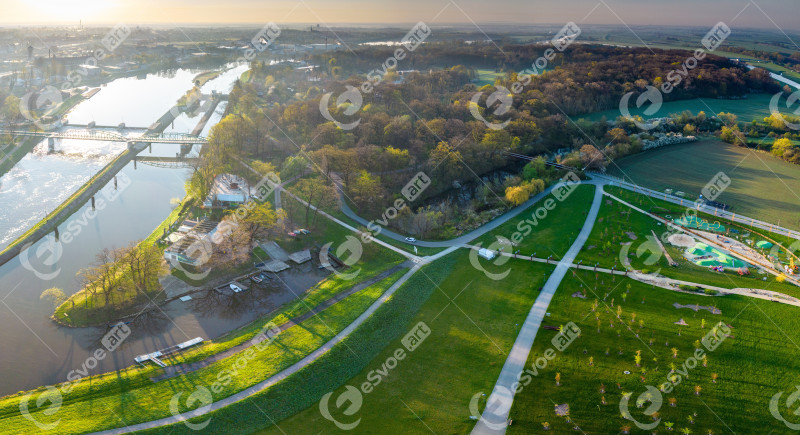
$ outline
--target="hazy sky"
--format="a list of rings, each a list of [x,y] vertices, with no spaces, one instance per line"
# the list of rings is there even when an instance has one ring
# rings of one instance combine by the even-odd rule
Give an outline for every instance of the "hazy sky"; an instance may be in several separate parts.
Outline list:
[[[0,22],[21,24],[74,22],[80,19],[86,24],[105,24],[121,22],[128,24],[169,23],[267,23],[414,23],[421,21],[431,24],[441,23],[504,22],[539,24],[573,22],[590,24],[639,25],[673,25],[712,26],[721,20],[732,26],[800,30],[800,0],[514,0],[264,0],[0,0],[2,7]]]

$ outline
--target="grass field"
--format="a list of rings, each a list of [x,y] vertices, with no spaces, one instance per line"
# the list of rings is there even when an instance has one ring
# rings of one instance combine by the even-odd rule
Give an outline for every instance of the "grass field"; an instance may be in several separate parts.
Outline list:
[[[551,433],[574,433],[576,424],[584,433],[692,433],[698,434],[751,433],[789,433],[788,429],[769,414],[770,397],[784,390],[784,398],[794,390],[800,363],[796,358],[799,322],[796,308],[737,296],[707,297],[654,289],[631,280],[619,278],[613,283],[601,274],[599,282],[591,272],[580,272],[576,278],[569,273],[550,304],[551,317],[545,323],[558,326],[573,322],[582,330],[580,336],[563,351],[555,350],[555,356],[544,364],[517,395],[510,414],[514,422],[509,433],[539,433],[548,422]],[[644,413],[651,403],[639,409],[635,404],[649,385],[658,388],[667,381],[673,364],[677,371],[672,393],[656,392],[652,398],[662,397],[662,406],[653,408],[661,419],[659,426],[647,431],[639,431],[633,422],[621,418],[620,403],[624,393],[632,393],[628,409],[632,417],[644,424],[652,424],[654,419]],[[700,342],[720,320],[731,326],[731,334],[712,352]],[[551,340],[558,332],[543,330],[537,336],[527,364],[527,369],[552,346]],[[722,314],[673,307],[675,302],[686,305],[717,306]],[[554,405],[569,404],[570,423],[555,414]],[[699,348],[703,349],[708,365],[703,366],[702,357],[694,362],[686,361]],[[597,286],[600,299],[589,291],[585,300],[570,295]],[[796,420],[782,402],[779,408],[789,421]],[[636,351],[641,351],[640,367],[635,361]],[[675,325],[682,317],[688,326]],[[611,293],[605,301],[600,301],[605,292]],[[556,385],[555,377],[559,372],[560,386]],[[624,324],[617,315],[619,308]],[[491,383],[482,387],[491,389]]]
[[[659,238],[668,229],[651,218],[609,198],[604,198],[595,226],[578,258],[586,264],[592,265],[596,263],[601,267],[623,269],[622,258],[627,252],[632,268],[650,273],[659,270],[659,274],[670,278],[727,288],[756,288],[781,292],[800,298],[800,288],[788,283],[778,283],[773,275],[760,275],[756,273],[748,276],[739,276],[735,271],[715,272],[693,264],[683,257],[683,249],[667,244],[663,244],[678,267],[671,267],[665,257],[652,255],[649,251],[638,252],[639,247],[647,247],[647,241],[654,231]],[[680,206],[644,196],[616,187],[605,186],[606,191],[645,210],[664,215],[663,212],[677,218],[684,210]],[[622,243],[632,242],[627,251],[623,251]],[[710,215],[706,219],[714,219]]]
[[[485,85],[493,85],[496,78],[501,78],[505,77],[506,73],[504,72],[495,72],[494,70],[486,69],[475,69],[477,75],[475,83],[477,87],[481,87]]]
[[[520,254],[529,255],[536,253],[537,257],[545,258],[551,255],[558,260],[564,255],[580,231],[585,221],[586,213],[591,205],[595,189],[593,185],[579,185],[562,203],[550,195],[546,197],[504,224],[484,235],[471,243],[476,244],[480,242],[483,247],[489,247],[500,236],[512,241],[515,233],[519,233],[521,241],[513,250],[520,249]],[[556,203],[552,210],[541,208],[549,198]],[[504,248],[507,253],[510,248]]]
[[[419,348],[407,355],[364,399],[361,409],[354,416],[333,415],[345,423],[361,418],[356,433],[426,433],[429,427],[434,433],[468,433],[474,424],[469,418],[469,403],[472,396],[485,390],[485,385],[494,383],[520,328],[544,281],[544,275],[552,270],[553,266],[520,262],[503,281],[493,281],[471,266],[466,250],[451,254],[456,260],[446,279],[440,283],[408,325],[407,330],[421,321],[427,324],[431,332]],[[263,433],[329,433],[337,430],[333,423],[325,419],[316,404]],[[347,381],[347,385],[359,386],[368,380],[394,352],[403,346],[399,337],[392,342],[358,374]],[[334,391],[332,398],[338,397],[346,388],[340,387]],[[429,286],[436,285],[423,275],[422,279]]]
[[[674,101],[665,102],[657,112],[646,117],[650,118],[663,117],[688,110],[695,114],[703,110],[708,117],[721,112],[732,113],[737,115],[739,121],[748,123],[754,119],[761,120],[771,114],[769,106],[772,95],[764,94],[750,94],[746,100],[725,100],[709,98]],[[622,115],[619,109],[612,109],[584,115],[578,115],[573,118],[582,118],[592,121],[598,121],[604,116],[611,121]],[[641,109],[632,106],[629,113],[634,116],[641,115],[648,106],[644,105]]]
[[[294,327],[282,332],[269,347],[245,358],[245,364],[241,362],[241,354],[234,355],[185,375],[156,383],[149,378],[161,374],[161,369],[151,366],[144,369],[136,367],[86,379],[73,385],[69,392],[63,392],[63,404],[58,414],[58,432],[66,434],[91,432],[120,426],[120,420],[128,424],[170,416],[170,398],[178,391],[194,391],[199,384],[214,390],[214,400],[218,400],[252,385],[275,374],[298,361],[328,340],[354,320],[404,273],[399,272],[354,294]],[[268,318],[279,324],[293,311],[302,310],[308,305],[293,304],[278,313],[234,333],[212,344],[202,351],[220,351],[250,339],[258,333]],[[21,394],[0,399],[0,423],[5,433],[32,433],[34,425],[21,415],[19,405]],[[32,413],[39,421],[48,422],[54,421],[40,409]],[[195,350],[186,359],[193,362],[201,351]],[[328,289],[320,288],[316,295],[310,295],[309,300],[326,293]],[[214,388],[221,383],[222,389]],[[194,407],[200,404],[189,402]]]
[[[732,212],[794,229],[800,229],[800,215],[796,211],[800,205],[800,167],[784,161],[766,153],[732,146],[713,139],[693,143],[668,146],[621,159],[609,167],[609,173],[616,176],[624,176],[637,184],[657,190],[669,188],[686,192],[689,199],[697,198],[701,190],[719,172],[725,173],[732,182],[716,200],[733,206]]]

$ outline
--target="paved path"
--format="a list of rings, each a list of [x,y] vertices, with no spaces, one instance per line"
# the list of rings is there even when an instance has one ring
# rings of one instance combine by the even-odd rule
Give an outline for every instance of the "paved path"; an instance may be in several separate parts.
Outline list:
[[[487,405],[479,421],[473,430],[472,434],[505,434],[506,424],[515,393],[512,386],[518,379],[518,374],[522,372],[527,360],[536,335],[552,298],[570,266],[583,247],[591,232],[599,211],[603,195],[603,186],[598,184],[594,198],[583,227],[576,239],[548,279],[530,311],[507,358],[493,391],[487,400]]]
[[[311,209],[316,211],[321,215],[340,225],[349,230],[359,234],[361,233],[359,230],[321,210],[317,210],[317,207],[310,205]],[[414,255],[394,246],[374,238],[372,242],[376,243],[398,253],[403,256],[410,259],[417,259],[419,262],[420,257]],[[273,187],[276,191],[280,191],[293,198],[304,205],[309,206],[309,204],[305,201],[284,188],[282,184],[275,184],[269,182],[270,187]],[[243,160],[239,159],[240,163],[259,176],[263,176],[264,175],[253,168]],[[276,200],[280,197],[276,194]]]
[[[202,409],[186,412],[161,419],[100,432],[96,433],[105,435],[129,433],[150,429],[177,423],[210,413],[255,395],[271,387],[313,363],[338,344],[348,336],[378,309],[382,305],[389,300],[399,287],[403,285],[409,278],[419,270],[421,266],[417,264],[396,282],[376,301],[352,323],[319,348],[301,360],[273,376],[251,387],[213,403],[209,406]]]
[[[795,239],[800,240],[800,232],[782,227],[766,222],[745,216],[740,215],[705,205],[696,205],[693,200],[672,195],[646,188],[609,175],[591,172],[587,174],[594,180],[603,180],[612,185],[617,186],[644,195],[667,201],[668,202],[692,208],[720,218],[768,231],[787,236]]]
[[[679,289],[678,285],[690,285],[715,290],[723,294],[734,294],[782,303],[800,307],[800,299],[778,292],[755,288],[727,288],[669,278],[661,276],[654,276],[641,273],[640,271],[630,272],[626,269],[619,270],[572,263],[568,267],[592,272],[624,276],[651,285],[655,285],[665,289],[699,295],[703,294]],[[550,264],[557,263],[553,260],[503,252],[500,255],[522,260]],[[463,245],[463,247],[478,251],[479,247],[472,245]]]
[[[524,203],[512,209],[482,226],[474,230],[453,239],[444,241],[425,241],[419,240],[412,244],[422,247],[440,248],[445,247],[459,246],[469,242],[500,226],[549,195],[556,185],[553,185],[533,197]],[[362,225],[366,226],[370,222],[365,219],[357,215],[346,203],[342,198],[340,193],[340,202],[341,210],[346,216]],[[380,234],[396,241],[405,243],[406,236],[396,233],[386,228],[382,228]],[[607,184],[607,181],[601,179],[583,180],[580,184],[602,185]],[[337,185],[339,193],[341,192],[341,187]]]
[[[410,260],[383,271],[379,274],[340,292],[310,309],[302,315],[292,318],[277,326],[280,331],[284,331],[290,328],[298,325],[348,297],[362,290],[387,278],[393,274],[403,269],[412,267]],[[196,362],[172,364],[164,368],[164,374],[151,378],[155,382],[192,372],[208,366],[212,364],[235,354],[241,352],[254,345],[251,339],[240,344]]]
[[[759,267],[776,276],[784,276],[786,280],[795,285],[800,287],[800,281],[793,277],[785,274],[757,258],[751,258],[746,252],[742,252],[732,249],[724,243],[722,243],[715,238],[709,238],[706,234],[710,233],[683,227],[673,223],[672,221],[648,212],[609,193],[605,193],[606,196],[638,212],[646,215],[658,221],[663,223],[668,227],[690,235],[703,242],[722,251],[727,252],[732,256],[738,258],[746,263],[759,265]]]

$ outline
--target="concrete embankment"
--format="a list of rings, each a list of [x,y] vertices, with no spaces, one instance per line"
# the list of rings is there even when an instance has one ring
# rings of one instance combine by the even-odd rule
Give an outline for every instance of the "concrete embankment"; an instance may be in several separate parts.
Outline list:
[[[58,207],[35,226],[14,241],[0,253],[0,267],[21,253],[26,248],[55,230],[62,223],[89,201],[129,163],[134,159],[136,155],[147,147],[147,143],[131,143],[127,149],[105,167]],[[174,120],[177,110],[170,110],[150,127],[144,134],[161,134]]]
[[[200,120],[197,125],[191,133],[193,135],[198,136],[201,134],[210,118],[211,118],[220,102],[223,101],[223,98],[219,96],[213,96],[210,101],[210,105],[208,109]]]

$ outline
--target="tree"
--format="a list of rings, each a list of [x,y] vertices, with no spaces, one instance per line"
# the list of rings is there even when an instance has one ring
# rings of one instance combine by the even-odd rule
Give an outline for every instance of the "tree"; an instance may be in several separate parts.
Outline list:
[[[263,175],[276,174],[277,170],[274,164],[267,162],[263,162],[259,160],[255,160],[250,163],[250,166],[254,169],[260,174]]]
[[[441,225],[441,221],[443,217],[443,212],[435,210],[430,206],[418,209],[418,212],[413,215],[411,219],[411,230],[413,234],[420,236],[424,236]]]
[[[609,130],[606,134],[605,137],[609,142],[617,144],[620,143],[627,143],[631,141],[624,129],[618,127]]]
[[[435,148],[430,152],[428,164],[433,170],[441,175],[445,182],[449,183],[451,181],[457,179],[462,172],[461,165],[462,158],[460,152],[451,147],[449,143],[445,141],[440,141]]]
[[[510,186],[505,191],[505,196],[506,200],[510,202],[515,206],[517,206],[525,202],[530,196],[528,191],[522,186]]]
[[[580,151],[581,161],[584,169],[593,169],[602,170],[605,166],[604,156],[597,148],[592,145],[586,144],[581,147]]]
[[[334,206],[337,204],[338,196],[335,187],[328,184],[325,180],[320,177],[314,178],[306,178],[299,180],[295,186],[295,191],[299,197],[306,202],[305,209],[305,225],[309,226],[314,225],[319,208]],[[315,211],[311,214],[312,207]]]
[[[54,287],[42,291],[39,299],[49,301],[55,308],[61,305],[66,299],[64,292],[61,289]]]
[[[249,261],[253,234],[248,229],[247,225],[241,225],[236,223],[232,218],[226,217],[219,225],[215,238],[214,251],[209,262],[211,268],[228,269],[236,267],[247,261]]]
[[[288,180],[296,176],[302,177],[306,174],[311,163],[304,153],[298,153],[297,155],[289,156],[284,162],[280,174],[282,180]]]
[[[358,177],[351,184],[350,190],[353,200],[358,207],[368,210],[373,210],[379,203],[380,199],[384,197],[384,191],[380,181],[380,177],[375,176],[364,170],[362,170]]]
[[[6,97],[3,103],[1,112],[5,120],[13,125],[18,121],[21,114],[20,107],[20,99],[13,95],[9,95],[11,96]]]
[[[775,155],[781,157],[789,150],[791,150],[794,146],[790,140],[785,138],[779,138],[774,141],[772,145],[771,152]]]
[[[543,176],[546,170],[546,162],[543,156],[537,156],[524,166],[523,171],[523,179],[529,180],[534,178],[538,178]]]

